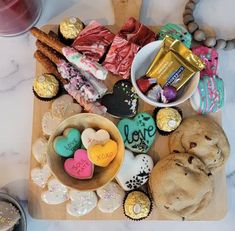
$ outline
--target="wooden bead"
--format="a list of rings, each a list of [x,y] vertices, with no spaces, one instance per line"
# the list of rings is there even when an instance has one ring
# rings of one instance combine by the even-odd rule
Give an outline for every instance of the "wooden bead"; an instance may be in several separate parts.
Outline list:
[[[195,8],[195,3],[191,2],[189,2],[185,5],[185,9],[189,9],[194,10]]]
[[[223,39],[218,39],[216,42],[215,49],[224,49],[226,45],[226,41]]]
[[[201,30],[199,29],[195,31],[193,35],[194,39],[194,40],[198,41],[202,41],[206,39],[205,33]]]
[[[204,45],[208,47],[214,47],[216,44],[216,38],[214,37],[207,37],[204,42]]]
[[[185,15],[183,18],[183,23],[186,25],[190,24],[189,23],[194,21],[194,19],[193,15]]]
[[[183,16],[188,15],[193,15],[193,10],[189,9],[185,9],[184,13],[183,11]]]
[[[197,23],[195,22],[190,22],[187,26],[187,28],[190,33],[194,33],[199,27]]]
[[[227,42],[226,40],[226,45],[224,49],[225,50],[231,50],[235,48],[234,45],[233,41],[229,40]]]

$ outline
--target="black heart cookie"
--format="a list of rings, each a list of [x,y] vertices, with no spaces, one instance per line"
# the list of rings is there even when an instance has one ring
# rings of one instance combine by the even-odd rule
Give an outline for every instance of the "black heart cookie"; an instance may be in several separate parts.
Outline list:
[[[138,105],[138,96],[134,91],[131,83],[127,80],[121,80],[117,82],[116,83],[113,88],[113,93],[109,94],[106,94],[101,100],[102,105],[103,105],[107,108],[107,112],[111,115],[115,117],[121,118],[124,117],[133,117],[137,113]]]

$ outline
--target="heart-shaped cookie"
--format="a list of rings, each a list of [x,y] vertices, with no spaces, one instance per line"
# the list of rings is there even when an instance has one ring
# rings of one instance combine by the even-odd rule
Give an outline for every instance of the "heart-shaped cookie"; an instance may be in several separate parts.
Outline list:
[[[144,113],[139,113],[135,116],[133,120],[125,118],[119,121],[118,126],[118,128],[122,136],[125,146],[129,149],[134,152],[141,153],[146,153],[150,148],[155,139],[156,129],[155,121],[154,120],[150,114],[143,112]]]
[[[121,80],[117,82],[116,83],[113,88],[113,93],[109,94],[106,94],[101,100],[101,104],[103,105],[107,108],[107,112],[111,115],[115,117],[121,118],[126,117],[132,117],[137,113],[138,105],[138,95],[135,93],[131,83],[127,80]]]
[[[42,128],[43,134],[47,136],[51,136],[55,130],[56,128],[62,120],[63,119],[61,119],[54,117],[53,116],[51,112],[48,112],[44,113],[44,114],[42,118]]]
[[[73,216],[77,216],[77,217],[85,215],[92,211],[96,206],[97,204],[97,197],[95,193],[96,192],[91,191],[87,192],[81,192],[74,190],[70,190],[69,195],[69,197],[71,201],[67,203],[66,207],[67,213],[68,213]]]
[[[53,116],[60,119],[64,119],[76,114],[80,113],[82,110],[81,106],[77,103],[75,103],[74,104],[73,99],[70,95],[66,94],[65,94],[54,100],[54,101],[52,104],[52,108],[51,108]]]
[[[47,166],[49,165],[46,165],[41,168],[38,167],[31,170],[31,178],[34,183],[40,187],[43,188],[46,186],[48,180],[51,175],[51,172],[49,167]]]
[[[34,157],[37,161],[38,162],[43,165],[46,163],[47,147],[47,141],[44,137],[40,137],[33,143],[32,148],[32,152],[34,156]]]
[[[135,157],[132,152],[125,149],[125,153],[124,160],[120,169],[116,177],[116,179],[123,189],[127,191],[139,188],[141,186],[147,182],[149,178],[149,175],[152,170],[154,164],[152,159],[150,155],[144,154],[139,154]]]
[[[109,134],[106,130],[102,129],[96,131],[92,128],[87,128],[82,132],[81,137],[82,143],[86,149],[93,143],[102,143],[108,141],[110,139],[110,135]]]
[[[115,211],[117,209],[123,204],[123,200],[125,196],[125,192],[124,191],[118,184],[114,182],[110,182],[109,184],[97,190],[97,193],[100,198],[98,205],[99,210],[105,213],[111,213]]]
[[[54,139],[53,144],[54,149],[57,154],[63,157],[71,157],[78,148],[80,147],[81,143],[81,137],[80,132],[78,129],[74,128],[68,128],[64,130],[63,135],[64,136],[59,136]]]
[[[93,163],[98,166],[103,167],[105,167],[109,165],[111,161],[115,158],[118,149],[117,144],[116,142],[110,139],[106,143],[102,144],[95,144],[89,147],[88,150],[88,157],[92,163]]]
[[[80,149],[78,149],[75,153],[73,158],[66,159],[66,160],[64,163],[64,168],[67,173],[71,176],[77,179],[88,179],[92,178],[94,169],[94,166],[92,162],[88,159],[88,155],[86,150]]]
[[[66,187],[57,180],[58,179],[53,178],[48,181],[48,190],[42,192],[41,197],[42,201],[43,201],[48,204],[52,204],[57,205],[55,204],[60,204],[68,200],[68,191],[67,187]]]

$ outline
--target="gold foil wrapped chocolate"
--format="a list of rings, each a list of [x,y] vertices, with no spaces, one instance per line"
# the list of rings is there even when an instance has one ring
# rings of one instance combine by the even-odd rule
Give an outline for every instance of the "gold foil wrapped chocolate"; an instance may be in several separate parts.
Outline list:
[[[145,218],[150,214],[152,207],[152,203],[150,199],[144,192],[138,191],[131,191],[127,196],[124,202],[124,212],[127,217],[134,220],[140,220]]]
[[[167,35],[163,41],[163,44],[160,50],[152,62],[150,66],[147,71],[146,76],[158,79],[157,80],[157,83],[162,87],[171,85],[177,89],[177,91],[191,78],[192,78],[195,73],[205,68],[205,65],[201,59],[197,56],[181,42],[179,40],[175,40],[168,36]]]
[[[168,132],[174,131],[180,124],[182,120],[182,118],[180,114],[176,109],[172,108],[163,108],[158,111],[156,117],[156,123],[158,128],[163,131]]]
[[[65,39],[75,39],[82,30],[83,30],[84,26],[83,22],[79,19],[75,17],[67,17],[69,18],[65,18],[62,22],[61,20],[59,27],[60,32]]]
[[[59,83],[57,79],[56,79],[54,75],[46,73],[43,74],[35,77],[33,84],[33,89],[34,91],[37,95],[38,96],[42,98],[52,98],[56,96],[59,90]]]

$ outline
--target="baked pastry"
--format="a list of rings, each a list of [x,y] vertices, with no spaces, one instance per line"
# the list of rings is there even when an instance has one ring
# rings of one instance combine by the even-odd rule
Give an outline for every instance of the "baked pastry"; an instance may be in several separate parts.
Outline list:
[[[213,186],[210,172],[206,167],[196,156],[185,153],[178,154],[172,154],[159,161],[155,166],[151,173],[149,183],[153,198],[159,212],[166,217],[172,219],[192,219],[201,213],[208,205],[211,199],[213,192]]]
[[[222,167],[225,163],[229,155],[230,149],[229,143],[227,139],[226,135],[223,130],[216,122],[209,118],[202,116],[193,116],[183,120],[182,124],[178,128],[178,129],[171,134],[169,140],[169,147],[171,153],[185,152],[189,153],[194,154],[202,160],[210,171],[216,171]]]

